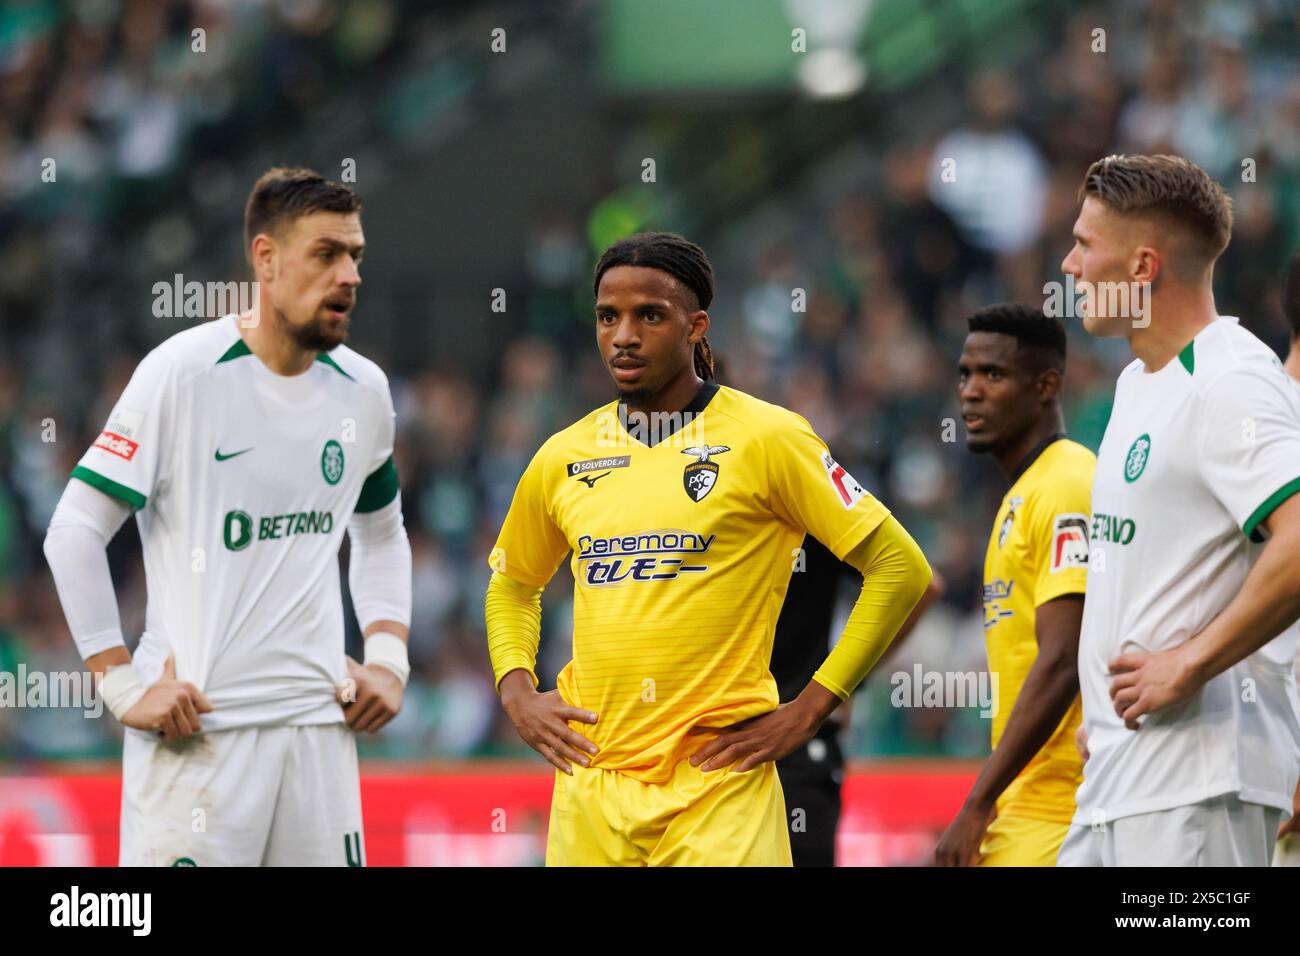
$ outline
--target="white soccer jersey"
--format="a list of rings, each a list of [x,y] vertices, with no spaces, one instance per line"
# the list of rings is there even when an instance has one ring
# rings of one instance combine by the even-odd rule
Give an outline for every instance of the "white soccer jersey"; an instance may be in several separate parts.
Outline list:
[[[1202,330],[1180,356],[1152,374],[1136,359],[1119,376],[1113,409],[1098,456],[1092,495],[1092,548],[1080,642],[1079,672],[1090,755],[1077,796],[1076,824],[1089,824],[1190,804],[1233,792],[1243,801],[1289,809],[1300,766],[1300,705],[1290,667],[1297,647],[1294,626],[1207,684],[1189,700],[1145,717],[1139,731],[1126,730],[1109,697],[1108,661],[1128,650],[1160,651],[1178,646],[1204,628],[1236,595],[1261,549],[1262,522],[1278,504],[1300,489],[1300,395],[1271,350],[1232,319],[1223,316]]]
[[[168,653],[175,654],[177,679],[195,683],[215,707],[203,720],[205,731],[274,724],[297,725],[343,721],[334,691],[346,676],[338,552],[351,514],[378,510],[399,493],[392,455],[395,419],[386,377],[377,365],[343,345],[321,355],[308,371],[296,376],[275,375],[243,342],[235,315],[191,327],[163,342],[140,362],[101,434],[71,474],[134,507],[143,547],[148,599],[145,630],[133,659],[146,684],[158,679]]]

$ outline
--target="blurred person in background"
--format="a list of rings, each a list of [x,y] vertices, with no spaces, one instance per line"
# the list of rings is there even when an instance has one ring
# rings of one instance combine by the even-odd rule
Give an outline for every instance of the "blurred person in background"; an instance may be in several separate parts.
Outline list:
[[[980,72],[970,80],[969,121],[942,137],[935,145],[929,161],[929,191],[933,202],[951,214],[973,246],[988,257],[984,280],[986,286],[996,281],[1013,286],[1028,281],[1024,270],[1029,262],[1023,255],[1040,235],[1047,198],[1048,167],[1040,147],[1017,125],[1021,94],[1013,77],[1005,71],[993,69]]]

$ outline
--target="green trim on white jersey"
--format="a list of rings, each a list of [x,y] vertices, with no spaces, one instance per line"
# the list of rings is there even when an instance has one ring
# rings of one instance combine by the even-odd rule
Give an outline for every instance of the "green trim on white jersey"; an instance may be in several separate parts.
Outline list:
[[[145,496],[134,490],[110,479],[82,465],[78,465],[72,470],[70,477],[78,479],[106,494],[126,504],[136,511],[144,507],[147,501]]]

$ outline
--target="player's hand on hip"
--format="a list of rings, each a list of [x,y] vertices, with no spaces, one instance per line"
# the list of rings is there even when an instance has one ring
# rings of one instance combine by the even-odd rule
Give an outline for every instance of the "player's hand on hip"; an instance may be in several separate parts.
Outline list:
[[[568,705],[556,690],[538,694],[527,671],[516,670],[501,680],[501,697],[503,706],[521,738],[560,770],[572,775],[571,761],[586,767],[590,765],[590,757],[598,752],[596,745],[569,726],[569,722],[592,724],[597,722],[597,713]],[[517,673],[523,680],[516,678]]]
[[[342,706],[347,726],[355,732],[376,732],[393,719],[401,709],[404,693],[402,681],[394,672],[379,664],[364,665],[347,656],[348,678],[336,693],[336,698]]]
[[[805,708],[795,701],[779,705],[776,710],[726,727],[695,726],[690,729],[689,734],[717,734],[715,738],[690,757],[690,763],[706,772],[730,766],[734,772],[745,772],[765,762],[778,760],[807,743],[816,733],[820,722],[811,720]]]
[[[1278,841],[1288,835],[1292,835],[1292,840],[1300,839],[1300,784],[1298,784],[1293,797],[1293,804],[1292,815],[1281,823],[1277,835]]]
[[[979,865],[980,857],[979,849],[989,825],[996,816],[996,807],[988,808],[965,804],[942,835],[935,849],[934,865],[946,867],[966,867]]]
[[[1081,722],[1076,732],[1075,741],[1077,750],[1083,762],[1086,763],[1090,756],[1087,743],[1088,736],[1085,728]]]
[[[1112,676],[1110,692],[1115,711],[1131,731],[1140,729],[1138,718],[1176,703],[1191,695],[1198,686],[1193,679],[1183,651],[1188,646],[1184,644],[1176,648],[1155,653],[1133,652],[1122,654],[1110,662],[1109,671]]]
[[[194,684],[176,680],[174,656],[168,656],[162,675],[122,717],[122,722],[125,726],[158,733],[164,741],[171,741],[199,733],[202,729],[199,714],[211,712],[213,708],[207,698]]]

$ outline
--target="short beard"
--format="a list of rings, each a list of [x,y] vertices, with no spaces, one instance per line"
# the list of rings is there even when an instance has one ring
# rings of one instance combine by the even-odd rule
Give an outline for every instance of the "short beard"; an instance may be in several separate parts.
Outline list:
[[[290,325],[282,312],[276,309],[276,317],[281,329],[285,331],[298,347],[306,351],[331,351],[347,339],[351,319],[345,319],[342,325],[342,335],[337,337],[326,332],[323,321],[319,316],[315,316],[305,324],[297,327]]]
[[[619,403],[626,405],[639,405],[651,394],[650,390],[642,386],[629,389],[619,388]]]

